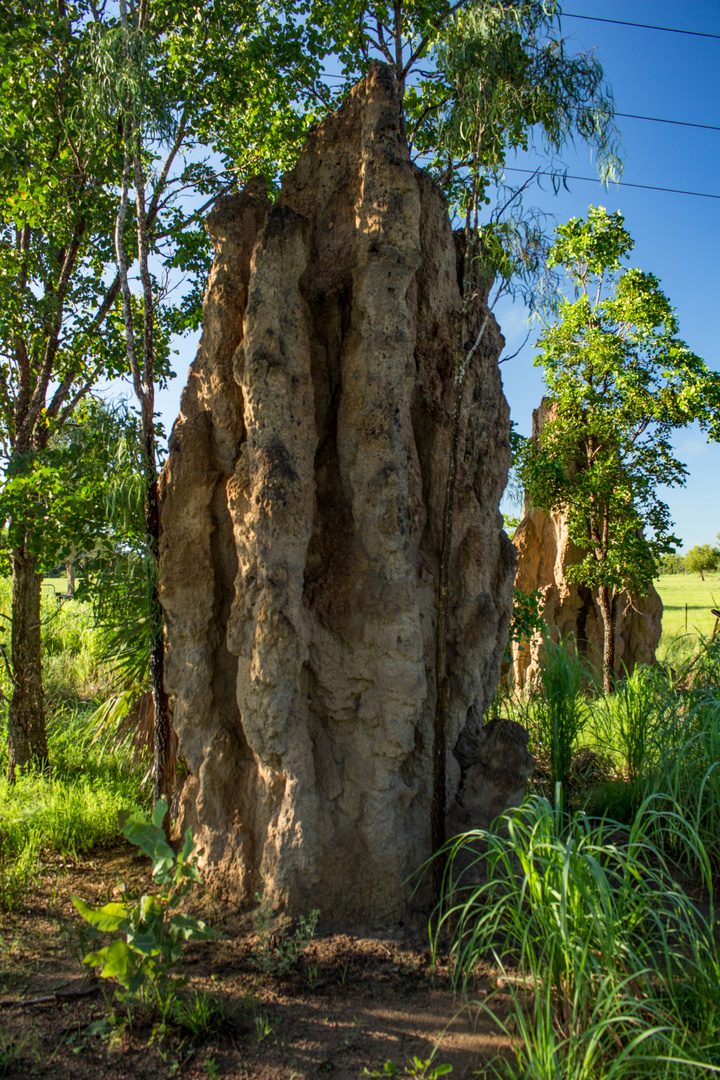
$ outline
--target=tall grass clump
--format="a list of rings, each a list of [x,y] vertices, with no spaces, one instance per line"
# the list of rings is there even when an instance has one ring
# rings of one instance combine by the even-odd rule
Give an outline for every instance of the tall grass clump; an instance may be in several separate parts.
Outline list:
[[[504,1062],[497,1074],[527,1080],[641,1080],[694,1077],[720,1072],[720,957],[711,926],[672,879],[663,844],[653,842],[664,828],[692,848],[706,886],[710,884],[709,861],[700,838],[676,808],[659,815],[646,803],[628,831],[609,821],[563,812],[558,790],[555,804],[535,796],[490,830],[475,830],[449,844],[442,902],[433,925],[434,946],[448,934],[455,982],[468,995],[478,964],[490,961],[510,985],[510,1016],[520,1041],[514,1063]]]
[[[525,719],[532,736],[534,748],[546,766],[548,783],[552,791],[556,783],[563,783],[567,780],[580,733],[589,717],[585,689],[587,675],[578,654],[575,637],[571,634],[567,639],[556,642],[546,637],[540,657],[540,679],[533,688],[530,700],[525,710]]]
[[[676,714],[677,698],[669,689],[665,674],[660,668],[641,665],[620,682],[614,694],[600,698],[594,704],[592,711],[592,733],[597,745],[616,758],[629,781],[635,783],[657,757],[668,720]]]
[[[678,807],[685,820],[691,823],[707,851],[716,876],[720,874],[720,686],[694,692],[686,697],[684,710],[674,712],[662,727],[657,758],[643,779],[642,790],[661,814],[665,808]],[[682,839],[670,837],[672,854],[678,861],[691,864],[687,868],[694,872],[693,853],[682,843]],[[664,842],[669,839],[662,831],[657,842]]]

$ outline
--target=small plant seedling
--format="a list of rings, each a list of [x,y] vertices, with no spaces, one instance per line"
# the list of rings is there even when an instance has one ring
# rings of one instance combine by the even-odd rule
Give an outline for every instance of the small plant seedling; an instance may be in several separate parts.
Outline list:
[[[74,896],[73,903],[84,919],[97,930],[115,936],[110,944],[86,955],[83,962],[88,966],[101,967],[101,977],[117,979],[123,989],[121,996],[122,1001],[161,1005],[172,997],[183,981],[179,976],[182,948],[184,941],[214,939],[217,935],[201,921],[177,909],[193,884],[201,880],[194,851],[192,832],[186,831],[184,846],[177,856],[166,840],[162,825],[167,811],[166,801],[159,800],[149,821],[139,810],[125,814],[121,829],[127,838],[153,860],[153,881],[161,888],[155,895],[144,895],[135,901],[112,902],[94,910],[81,899]]]
[[[262,893],[256,893],[258,905],[253,914],[253,918],[258,938],[258,946],[255,964],[264,974],[282,978],[286,975],[306,949],[310,941],[314,936],[320,910],[314,909],[308,917],[300,916],[293,932],[291,921],[283,916],[275,916],[268,901],[263,897]]]
[[[337,980],[336,980],[339,986],[344,986],[346,982],[349,965],[349,961],[346,961],[340,970]]]
[[[354,1015],[352,1027],[343,1038],[341,1043],[342,1049],[347,1050],[353,1048],[356,1044],[361,1030],[369,1021],[361,1019]]]
[[[172,1020],[193,1036],[198,1036],[222,1027],[228,1019],[224,1001],[221,995],[196,990],[192,998],[177,1001],[172,1010]]]
[[[11,1035],[6,1036],[0,1029],[0,1076],[4,1077],[15,1071],[24,1054],[28,1052],[40,1062],[40,1056],[37,1045],[37,1040],[34,1029],[15,1038]]]
[[[314,990],[319,980],[319,965],[316,963],[308,966],[307,975],[307,983],[310,990]]]
[[[268,1016],[258,1011],[255,1015],[255,1025],[258,1042],[262,1042],[271,1035],[273,1030]]]
[[[448,1063],[432,1066],[433,1057],[424,1060],[414,1055],[412,1059],[406,1066],[402,1067],[390,1060],[385,1062],[381,1069],[373,1070],[364,1069],[361,1075],[369,1077],[397,1077],[401,1080],[435,1080],[452,1072],[452,1065]]]
[[[205,1062],[206,1080],[218,1080],[220,1073],[218,1065],[213,1057],[208,1057]]]

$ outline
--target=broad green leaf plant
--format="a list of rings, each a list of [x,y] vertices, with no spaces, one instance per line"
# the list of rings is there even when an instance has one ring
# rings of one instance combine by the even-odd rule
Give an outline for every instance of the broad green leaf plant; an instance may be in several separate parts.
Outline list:
[[[184,899],[194,884],[201,881],[191,829],[187,830],[182,848],[177,856],[166,840],[162,826],[168,807],[162,799],[155,806],[150,820],[138,809],[125,814],[122,830],[125,837],[153,861],[152,877],[159,890],[134,902],[112,902],[94,909],[76,896],[72,902],[82,917],[96,930],[113,936],[111,943],[86,955],[83,962],[90,967],[99,967],[101,977],[116,980],[122,988],[119,998],[126,1003],[163,1004],[184,981],[180,974],[183,943],[188,941],[213,940],[218,935],[202,921],[180,910]]]

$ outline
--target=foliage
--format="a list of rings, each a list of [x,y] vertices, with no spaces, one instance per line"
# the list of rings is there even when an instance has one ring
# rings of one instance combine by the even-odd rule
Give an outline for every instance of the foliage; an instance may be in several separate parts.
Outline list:
[[[229,1017],[222,996],[218,994],[212,994],[205,991],[200,992],[196,989],[193,995],[185,1000],[178,1000],[171,1012],[172,1020],[184,1030],[194,1037],[204,1035],[213,1030],[220,1030],[227,1025]]]
[[[0,911],[11,911],[20,907],[37,880],[38,876],[39,848],[38,836],[36,832],[27,833],[19,850],[13,844],[13,838],[4,828],[0,834]]]
[[[513,594],[513,613],[509,633],[509,643],[527,641],[537,633],[543,632],[545,625],[540,609],[543,598],[539,590],[527,593],[516,587]]]
[[[720,379],[678,338],[676,317],[653,275],[637,270],[620,270],[620,261],[632,248],[632,241],[624,227],[622,215],[591,207],[587,222],[576,218],[558,229],[551,260],[563,266],[580,295],[575,301],[564,301],[558,322],[543,332],[538,347],[553,411],[543,429],[540,445],[529,445],[525,473],[536,505],[566,512],[571,539],[586,552],[584,560],[570,570],[573,578],[591,587],[602,585],[646,592],[656,572],[656,558],[679,541],[670,535],[669,511],[657,494],[657,486],[683,484],[686,470],[672,453],[671,431],[697,420],[713,439],[720,437]],[[608,298],[602,298],[602,289],[614,285]]]
[[[36,1044],[36,1036],[33,1044],[34,1028],[27,1031],[18,1038],[8,1034],[0,1030],[0,1078],[19,1073],[18,1067],[26,1052],[39,1063],[41,1059]],[[29,1069],[34,1072],[34,1065]]]
[[[720,874],[720,646],[716,642],[710,653],[705,655],[705,671],[696,665],[693,673],[699,684],[696,689],[675,696],[674,707],[667,708],[657,727],[656,752],[640,775],[642,793],[653,800],[658,813],[677,807],[687,821],[691,822],[702,842],[716,874]],[[696,856],[692,849],[686,851],[679,836],[673,840],[671,850],[678,861],[686,864],[691,873],[696,871]]]
[[[679,338],[676,317],[655,276],[620,265],[633,246],[619,213],[608,214],[604,208],[590,208],[588,220],[575,219],[558,228],[550,262],[563,267],[578,297],[563,302],[557,323],[543,331],[538,346],[551,408],[539,441],[528,445],[522,474],[535,506],[565,514],[570,538],[585,555],[569,572],[571,579],[597,590],[605,628],[605,688],[608,693],[614,669],[614,601],[621,588],[645,595],[657,573],[657,560],[680,542],[670,532],[669,509],[657,493],[660,486],[683,484],[686,469],[675,456],[671,442],[672,431],[697,420],[713,439],[720,438],[720,374],[712,372]]]
[[[339,55],[346,81],[341,94],[375,56],[388,63],[398,79],[404,102],[407,135],[413,157],[425,166],[444,190],[453,213],[465,219],[470,214],[481,237],[480,259],[488,276],[499,275],[506,287],[519,289],[530,303],[537,285],[545,278],[543,216],[523,208],[523,190],[538,177],[513,186],[504,171],[507,154],[537,139],[552,171],[560,151],[577,136],[596,150],[603,175],[617,175],[620,165],[612,95],[604,81],[601,65],[592,53],[571,53],[562,37],[559,11],[541,0],[520,0],[510,4],[493,0],[461,0],[458,4],[410,0],[393,5],[353,2],[343,5],[314,0],[309,18]]]
[[[391,1060],[386,1061],[381,1069],[369,1070],[365,1068],[360,1076],[375,1077],[396,1077],[400,1080],[438,1080],[439,1076],[447,1075],[453,1071],[453,1066],[447,1063],[433,1066],[433,1057],[425,1060],[415,1056],[404,1066],[399,1066]]]
[[[71,711],[65,705],[50,717],[47,733],[53,754],[53,766],[50,774],[30,772],[17,777],[13,786],[3,778],[0,782],[0,907],[13,908],[26,902],[27,892],[42,866],[42,853],[50,851],[76,858],[90,851],[97,845],[111,843],[118,838],[117,818],[121,808],[142,803],[139,791],[141,775],[135,770],[128,770],[120,756],[111,752],[101,757],[91,749],[91,734],[87,730],[87,712],[77,708]]]
[[[624,773],[633,784],[645,773],[655,759],[663,737],[664,724],[668,710],[673,706],[662,669],[644,666],[639,666],[619,684],[614,694],[600,699],[593,710],[593,734],[597,743],[605,749],[615,750],[621,756]]]
[[[131,811],[125,815],[122,830],[127,839],[150,857],[153,863],[152,877],[161,890],[153,895],[144,895],[135,903],[112,902],[95,909],[91,908],[80,898],[74,897],[73,902],[80,914],[97,930],[115,935],[110,944],[88,954],[84,959],[86,966],[101,967],[101,977],[116,979],[123,988],[121,1001],[155,1004],[165,1001],[182,980],[176,973],[180,967],[183,942],[195,940],[212,940],[216,935],[203,921],[177,910],[193,885],[201,880],[191,829],[187,830],[182,848],[177,856],[166,840],[162,825],[167,811],[167,804],[161,799],[155,806],[150,821],[139,811]]]
[[[650,837],[679,838],[699,856],[703,884],[710,885],[702,842],[676,808],[660,816],[646,802],[628,832],[613,822],[588,819],[582,812],[569,817],[558,802],[532,798],[519,810],[505,816],[492,831],[474,830],[449,845],[443,904],[436,913],[433,936],[435,950],[443,932],[449,933],[455,983],[467,993],[476,964],[489,957],[510,988],[510,1014],[520,1039],[515,1064],[508,1072],[513,1077],[634,1078],[697,1076],[716,1065],[720,1041],[720,1010],[716,990],[720,959],[712,928],[674,881],[662,845],[656,846]],[[504,1061],[496,1075],[508,1075]],[[478,863],[484,868],[478,885]],[[481,1006],[492,1015],[492,1003]]]
[[[86,0],[48,5],[44,0],[7,0],[0,30],[0,152],[4,161],[0,187],[0,441],[8,476],[8,543],[18,556],[13,563],[18,589],[17,611],[27,611],[38,584],[33,560],[53,543],[73,547],[72,528],[85,519],[64,486],[64,463],[81,464],[56,442],[78,405],[99,381],[127,375],[126,335],[143,339],[146,363],[141,381],[136,367],[132,378],[142,400],[145,465],[155,471],[153,387],[169,379],[172,336],[198,325],[211,248],[201,219],[215,198],[264,165],[272,170],[291,158],[310,103],[314,106],[319,58],[317,37],[310,48],[305,22],[292,9],[248,0],[163,2],[152,0],[132,7],[144,24],[126,27],[127,4],[112,5]],[[16,618],[12,661],[18,668],[10,717],[11,766],[46,757],[39,648],[31,631]],[[140,264],[141,298],[126,287],[122,314],[117,302],[135,260]],[[144,241],[136,251],[124,228],[125,218],[139,226]],[[135,166],[136,209],[127,206],[130,156]],[[148,624],[156,640],[157,617]],[[218,155],[226,167],[217,173]]]
[[[701,580],[704,580],[704,574],[716,571],[720,565],[720,549],[711,547],[708,543],[703,545],[695,546],[688,551],[684,559],[685,569],[691,573],[699,573]]]
[[[535,750],[545,759],[548,770],[548,782],[554,791],[555,784],[567,781],[579,735],[588,716],[585,687],[586,675],[578,655],[575,638],[556,642],[546,637],[540,655],[540,681],[532,696],[531,706],[528,711]]]
[[[676,553],[669,553],[660,557],[658,561],[658,569],[660,574],[669,574],[674,575],[686,572],[685,559],[680,555]]]
[[[503,526],[510,540],[512,540],[516,530],[520,523],[520,518],[516,515],[503,514]]]
[[[312,910],[308,916],[300,916],[294,927],[291,920],[285,916],[275,916],[268,900],[260,892],[256,896],[257,906],[253,913],[253,919],[258,938],[254,961],[259,970],[266,974],[281,978],[285,976],[304,953],[315,934],[316,927],[320,913],[318,909]]]

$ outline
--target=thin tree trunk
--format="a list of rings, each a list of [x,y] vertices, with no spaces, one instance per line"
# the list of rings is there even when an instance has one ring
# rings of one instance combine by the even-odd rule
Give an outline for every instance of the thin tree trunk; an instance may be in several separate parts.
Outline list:
[[[76,581],[75,558],[76,551],[73,543],[71,549],[71,553],[65,561],[66,573],[66,594],[69,599],[74,596]]]
[[[598,600],[603,622],[603,688],[605,694],[611,694],[614,688],[615,676],[615,642],[614,605],[611,595],[611,589],[607,586],[599,586],[598,593]]]
[[[159,598],[157,571],[150,585],[149,606],[150,628],[150,674],[154,708],[154,801],[165,798],[169,809],[172,799],[175,778],[171,749],[172,744],[169,700],[164,683],[164,659],[165,655],[162,610]],[[147,460],[146,465],[146,536],[155,569],[158,565],[160,522],[157,469],[154,464],[154,432],[146,443]]]
[[[13,676],[13,689],[8,718],[9,746],[8,779],[13,782],[16,768],[34,765],[44,769],[48,763],[48,751],[46,734],[42,679],[40,607],[42,575],[37,572],[37,557],[28,554],[26,537],[22,545],[11,552],[13,590],[12,595],[11,663]]]

